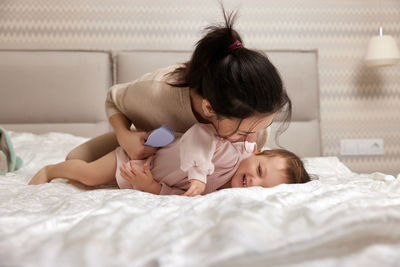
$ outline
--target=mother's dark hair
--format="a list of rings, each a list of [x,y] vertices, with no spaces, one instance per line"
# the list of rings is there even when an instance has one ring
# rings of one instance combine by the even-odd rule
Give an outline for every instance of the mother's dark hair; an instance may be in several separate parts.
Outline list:
[[[176,75],[177,81],[173,86],[194,88],[199,95],[207,99],[218,116],[229,118],[243,119],[255,115],[269,115],[284,109],[282,121],[289,122],[291,117],[291,102],[285,90],[279,73],[275,67],[263,53],[243,47],[232,50],[228,48],[236,41],[244,42],[233,26],[237,13],[233,12],[227,14],[222,6],[225,23],[223,25],[207,27],[205,36],[199,40],[190,60],[171,74]]]

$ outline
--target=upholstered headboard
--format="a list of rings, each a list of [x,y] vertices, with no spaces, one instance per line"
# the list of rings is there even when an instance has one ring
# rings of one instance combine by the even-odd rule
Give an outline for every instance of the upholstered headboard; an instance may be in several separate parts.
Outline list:
[[[41,133],[52,131],[57,131],[86,136],[94,136],[110,130],[104,111],[104,102],[108,88],[114,83],[120,83],[133,80],[143,74],[168,65],[184,62],[190,58],[190,51],[117,51],[113,52],[101,51],[0,51],[0,125],[8,130]],[[267,55],[276,66],[281,74],[290,97],[293,103],[293,113],[292,122],[286,132],[280,136],[280,145],[295,152],[301,156],[321,156],[319,108],[317,51],[266,51]],[[276,146],[274,142],[275,127],[272,126],[267,146],[272,147]]]
[[[60,51],[0,51],[0,125],[7,129],[15,131],[25,131],[37,133],[52,131],[64,132],[84,136],[92,136],[100,134],[109,130],[109,128],[104,109],[104,104],[107,91],[112,84],[112,63],[110,54],[106,52]]]
[[[279,145],[285,147],[301,156],[322,156],[322,151],[320,125],[319,90],[317,51],[268,51],[268,56],[278,69],[281,74],[283,80],[289,96],[292,102],[292,119],[288,128],[279,138]],[[269,129],[271,130],[267,142],[267,147],[277,147],[275,140],[276,131],[279,127],[279,122],[273,124]]]

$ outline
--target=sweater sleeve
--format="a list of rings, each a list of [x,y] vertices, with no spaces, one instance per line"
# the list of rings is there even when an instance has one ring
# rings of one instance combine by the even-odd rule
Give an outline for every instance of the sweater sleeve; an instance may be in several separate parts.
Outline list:
[[[127,89],[130,84],[131,83],[124,83],[122,84],[117,84],[111,87],[108,92],[105,104],[105,108],[108,119],[109,118],[115,114],[123,114],[122,109],[123,99]]]
[[[213,130],[209,127],[213,127],[211,125],[201,124],[195,124],[183,135],[180,141],[180,154],[181,168],[183,171],[188,173],[188,180],[195,179],[205,183],[207,180],[207,175],[214,173],[214,165],[212,161],[216,148],[216,139],[213,135]]]

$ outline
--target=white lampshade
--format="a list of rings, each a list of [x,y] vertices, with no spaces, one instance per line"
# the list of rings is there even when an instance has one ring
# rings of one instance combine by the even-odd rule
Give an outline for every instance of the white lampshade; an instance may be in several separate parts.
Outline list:
[[[370,39],[365,60],[367,67],[378,67],[389,66],[397,63],[400,59],[400,54],[395,40],[393,37],[386,35],[379,35],[373,37]]]

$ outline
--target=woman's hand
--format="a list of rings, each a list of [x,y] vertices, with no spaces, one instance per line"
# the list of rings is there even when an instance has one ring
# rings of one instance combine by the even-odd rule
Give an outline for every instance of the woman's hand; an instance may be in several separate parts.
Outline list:
[[[206,186],[206,184],[198,180],[194,179],[192,179],[191,181],[190,179],[190,184],[191,184],[189,188],[183,195],[184,196],[194,196],[202,194],[205,190]]]
[[[123,178],[130,183],[136,188],[142,191],[151,193],[155,194],[159,194],[161,190],[161,185],[153,179],[153,177],[148,164],[144,164],[144,171],[142,171],[136,167],[133,161],[129,161],[129,164],[123,163],[120,167],[120,173]]]
[[[124,150],[128,155],[130,159],[142,159],[146,158],[156,152],[157,148],[154,148],[149,146],[145,146],[144,143],[148,137],[149,133],[145,132],[139,132],[130,130],[131,123],[125,115],[118,113],[110,117],[109,121],[113,128],[117,138],[118,143]]]
[[[158,149],[153,147],[144,145],[145,142],[149,136],[149,132],[140,132],[128,130],[122,132],[117,135],[117,140],[120,145],[128,155],[130,159],[144,159],[155,153]]]

